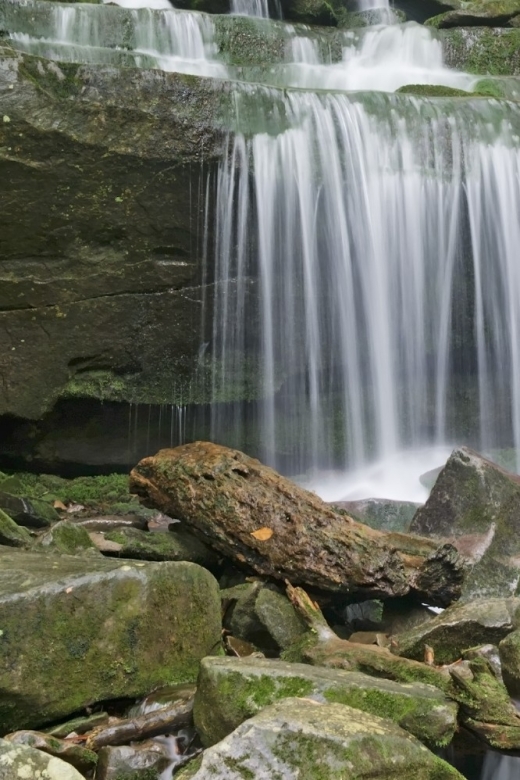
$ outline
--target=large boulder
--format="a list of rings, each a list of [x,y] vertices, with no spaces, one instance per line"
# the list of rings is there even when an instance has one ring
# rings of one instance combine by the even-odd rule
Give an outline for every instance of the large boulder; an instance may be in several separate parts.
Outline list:
[[[453,737],[457,720],[457,706],[448,700],[440,690],[432,686],[419,683],[401,684],[355,672],[314,667],[304,664],[254,658],[207,658],[202,661],[194,707],[195,724],[204,744],[211,745],[223,739],[245,720],[279,699],[295,696],[310,698],[320,702],[340,703],[393,721],[423,741],[433,746],[448,744]]]
[[[412,533],[444,539],[448,538],[468,560],[471,570],[465,578],[461,597],[465,599],[513,596],[518,592],[520,580],[520,477],[508,472],[467,448],[460,448],[453,452],[439,476],[425,505],[417,511],[410,528]]]
[[[236,450],[207,442],[197,442],[172,449],[162,450],[156,455],[142,460],[131,472],[130,489],[141,496],[147,504],[184,521],[205,541],[225,555],[263,575],[306,585],[330,592],[379,596],[401,596],[414,592],[434,603],[447,604],[459,596],[462,573],[461,562],[453,547],[406,535],[380,532],[335,511],[315,494],[305,490],[258,461]]]
[[[424,658],[425,644],[433,649],[435,662],[439,664],[451,663],[459,659],[464,650],[481,645],[491,644],[496,645],[511,632],[520,626],[520,598],[501,599],[497,598],[454,604],[436,617],[398,635],[395,639],[394,651],[409,658],[420,660]]]
[[[5,780],[32,780],[38,778],[38,780],[84,780],[83,776],[74,768],[60,759],[49,755],[37,749],[23,745],[15,745],[0,739],[0,779]]]
[[[420,742],[392,722],[371,714],[340,704],[321,704],[304,699],[290,698],[267,707],[241,725],[221,742],[205,751],[203,757],[176,775],[176,780],[242,780],[246,777],[250,780],[271,780],[276,777],[282,777],[286,780],[298,780],[338,777],[377,780],[462,780],[462,776],[452,767],[427,750]]]
[[[146,563],[66,556],[55,557],[37,553],[0,549],[0,733],[26,727],[34,728],[75,712],[97,701],[113,698],[143,695],[159,685],[196,679],[200,658],[218,650],[221,630],[218,586],[211,574],[197,565],[189,563]]]

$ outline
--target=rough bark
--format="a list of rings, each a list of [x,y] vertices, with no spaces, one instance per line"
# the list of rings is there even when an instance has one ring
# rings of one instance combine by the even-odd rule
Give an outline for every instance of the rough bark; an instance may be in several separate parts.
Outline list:
[[[459,596],[463,574],[462,562],[454,548],[441,542],[403,534],[380,532],[355,521],[345,513],[338,512],[319,498],[241,452],[210,443],[197,442],[159,453],[140,462],[131,473],[131,490],[139,494],[145,502],[186,523],[203,540],[228,557],[253,569],[259,574],[304,585],[321,591],[366,597],[392,597],[413,594],[432,603],[446,605]]]

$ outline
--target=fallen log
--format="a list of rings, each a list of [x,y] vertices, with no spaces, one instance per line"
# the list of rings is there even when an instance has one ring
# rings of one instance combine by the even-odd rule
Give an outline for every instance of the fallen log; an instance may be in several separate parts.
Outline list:
[[[170,705],[129,719],[122,719],[107,726],[103,726],[92,731],[87,737],[86,744],[87,749],[98,751],[101,747],[122,745],[135,740],[142,740],[177,730],[191,724],[192,718],[194,695],[187,696]]]
[[[197,442],[174,449],[162,450],[154,456],[143,459],[131,472],[131,490],[143,499],[144,503],[186,523],[202,540],[226,556],[262,575],[293,582],[324,592],[340,593],[364,598],[397,597],[411,593],[432,604],[446,606],[459,596],[463,578],[464,562],[452,546],[435,540],[397,533],[380,532],[355,521],[344,512],[335,510],[318,497],[241,452],[207,442]]]

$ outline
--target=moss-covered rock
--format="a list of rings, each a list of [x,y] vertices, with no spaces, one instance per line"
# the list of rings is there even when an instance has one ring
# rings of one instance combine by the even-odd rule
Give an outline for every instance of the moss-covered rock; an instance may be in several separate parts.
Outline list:
[[[483,75],[505,76],[520,75],[520,29],[491,28],[487,27],[467,27],[439,30],[438,34],[442,44],[444,59],[447,66],[463,70],[471,73]]]
[[[16,523],[4,512],[0,508],[0,545],[4,545],[12,547],[30,547],[32,540],[30,534],[25,528],[20,526]]]
[[[38,539],[38,543],[43,548],[66,554],[74,555],[79,553],[92,552],[96,553],[96,548],[91,539],[86,529],[67,520],[62,520],[55,525]]]
[[[341,777],[370,778],[374,780],[462,780],[462,776],[452,767],[427,750],[420,742],[389,720],[337,703],[321,704],[301,698],[290,698],[267,707],[252,718],[246,721],[221,742],[205,751],[200,762],[181,771],[175,778],[179,780],[256,780],[279,777],[289,780],[328,780]]]
[[[417,511],[410,528],[411,533],[427,536],[451,539],[453,543],[466,558],[471,569],[465,578],[462,590],[462,599],[505,597],[517,594],[520,577],[520,477],[510,473],[467,448],[461,448],[453,452],[439,476],[425,505]]]
[[[0,777],[4,780],[21,780],[21,778],[44,780],[84,780],[83,776],[74,768],[60,759],[49,755],[37,749],[23,745],[14,745],[4,740],[0,740]]]
[[[134,528],[120,528],[106,533],[104,538],[122,545],[119,555],[123,558],[147,560],[152,561],[190,561],[211,568],[217,565],[218,557],[206,545],[190,534],[176,530],[168,531],[147,532]]]
[[[502,599],[498,598],[454,604],[435,618],[398,635],[395,651],[409,658],[420,660],[424,658],[424,649],[425,643],[434,649],[435,663],[444,664],[456,661],[465,649],[486,644],[497,644],[512,631],[520,625],[520,598]]]
[[[451,742],[456,724],[457,708],[438,688],[418,683],[405,685],[386,680],[379,680],[360,673],[314,667],[303,664],[292,664],[281,661],[252,658],[207,658],[202,661],[194,709],[196,727],[206,745],[216,744],[245,720],[276,700],[294,696],[311,698],[321,702],[335,702],[390,719],[429,745],[442,745]]]
[[[410,84],[399,88],[396,92],[404,94],[415,95],[419,97],[465,97],[465,98],[474,96],[472,93],[464,90],[452,88],[440,85]]]
[[[16,496],[8,493],[0,492],[0,508],[14,520],[19,525],[31,528],[47,528],[60,519],[58,514],[53,507],[43,501]]]
[[[3,694],[0,704],[0,733],[26,727],[34,728],[73,713],[96,701],[123,696],[143,695],[159,685],[196,679],[199,659],[217,650],[220,642],[220,605],[217,582],[205,569],[190,563],[141,563],[113,561],[95,557],[85,560],[72,556],[55,557],[33,552],[9,552],[6,547],[0,554],[0,688]]]
[[[89,775],[95,770],[97,762],[97,754],[93,751],[81,745],[69,740],[60,739],[48,734],[34,731],[18,731],[6,736],[6,740],[14,745],[23,745],[40,750],[50,756],[54,756],[73,766],[80,772]]]
[[[224,625],[234,637],[252,644],[270,656],[290,646],[306,633],[306,629],[287,597],[273,586],[258,582],[244,584],[222,590],[221,594],[224,616]]]
[[[513,696],[518,697],[520,694],[520,630],[517,629],[506,636],[499,644],[499,654],[503,678],[505,683]]]

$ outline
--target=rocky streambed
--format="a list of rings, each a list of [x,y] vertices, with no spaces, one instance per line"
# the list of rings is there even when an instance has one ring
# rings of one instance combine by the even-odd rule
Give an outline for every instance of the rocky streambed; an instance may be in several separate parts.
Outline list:
[[[520,562],[515,549],[520,503],[520,479],[465,448],[456,450],[441,471],[426,504],[418,509],[406,533],[392,530],[396,511],[389,512],[388,531],[378,503],[379,529],[357,521],[341,506],[329,505],[241,452],[201,442],[161,452],[140,462],[128,477],[124,475],[66,480],[55,476],[14,473],[0,475],[0,776],[6,780],[37,777],[47,780],[157,780],[171,777],[263,780],[269,778],[477,778],[484,751],[520,751],[520,717],[511,700],[520,693]]]

